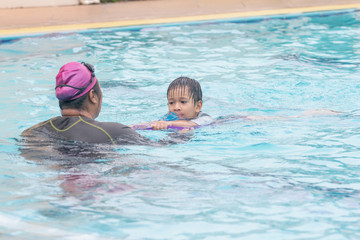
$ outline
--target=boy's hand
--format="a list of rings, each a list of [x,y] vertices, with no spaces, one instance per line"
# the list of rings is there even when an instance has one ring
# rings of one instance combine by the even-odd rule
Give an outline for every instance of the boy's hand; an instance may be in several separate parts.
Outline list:
[[[167,121],[155,121],[157,122],[153,122],[151,125],[152,129],[154,130],[158,130],[167,129],[168,126],[171,126],[171,122]]]

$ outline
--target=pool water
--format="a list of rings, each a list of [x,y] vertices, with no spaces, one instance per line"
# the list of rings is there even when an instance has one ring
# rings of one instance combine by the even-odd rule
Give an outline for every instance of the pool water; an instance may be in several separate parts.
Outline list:
[[[56,34],[32,38],[24,38],[0,45],[0,107],[1,111],[0,160],[0,238],[9,239],[315,239],[360,239],[360,100],[360,16],[358,12],[325,16],[302,16],[288,20],[274,19],[249,23],[229,23],[149,27],[134,31],[118,29],[90,33]],[[54,94],[54,82],[58,69],[68,61],[85,61],[94,65],[104,93],[102,112],[97,120],[131,124],[158,119],[167,112],[166,91],[168,84],[178,76],[189,76],[201,82],[204,98],[203,111],[218,119],[230,119],[213,126],[200,128],[187,134],[189,141],[164,147],[142,146],[117,146],[113,148],[97,149],[85,156],[77,157],[78,148],[58,162],[52,154],[29,158],[21,152],[23,145],[18,142],[21,132],[30,126],[59,114],[58,104]],[[328,109],[343,112],[339,115],[321,116],[303,116],[303,112],[312,109]],[[243,121],[231,117],[241,115],[299,117],[253,121]],[[138,131],[153,140],[166,139],[177,133],[162,131]]]

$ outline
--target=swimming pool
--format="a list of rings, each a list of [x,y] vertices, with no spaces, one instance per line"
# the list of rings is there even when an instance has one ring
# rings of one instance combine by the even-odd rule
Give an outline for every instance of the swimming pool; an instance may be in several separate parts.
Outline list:
[[[0,236],[8,239],[257,239],[358,239],[360,235],[360,170],[359,166],[360,130],[359,35],[360,29],[359,12],[324,16],[305,16],[287,20],[277,19],[247,23],[231,23],[188,25],[146,28],[135,31],[115,30],[90,33],[56,34],[34,38],[24,38],[0,45],[0,60],[1,86],[0,107],[3,115],[1,119]],[[166,112],[166,90],[170,81],[182,75],[198,79],[203,87],[204,101],[203,111],[217,118],[245,114],[268,116],[293,116],[309,109],[325,108],[345,112],[338,116],[301,117],[289,120],[253,121],[231,121],[211,127],[197,129],[186,143],[164,147],[133,146],[117,147],[115,153],[110,150],[104,154],[79,160],[79,164],[53,161],[53,156],[36,161],[21,156],[17,140],[21,131],[34,124],[59,114],[54,91],[54,80],[59,67],[66,62],[83,60],[94,64],[103,89],[104,97],[99,121],[113,121],[130,124],[157,119]],[[168,137],[168,132],[142,131],[141,133],[155,140]]]

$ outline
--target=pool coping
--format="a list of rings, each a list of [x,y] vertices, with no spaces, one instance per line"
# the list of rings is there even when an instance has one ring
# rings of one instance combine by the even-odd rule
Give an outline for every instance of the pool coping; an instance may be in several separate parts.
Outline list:
[[[15,40],[20,38],[42,36],[53,33],[87,33],[100,31],[125,30],[139,30],[144,28],[155,27],[175,26],[182,25],[192,25],[206,23],[235,22],[241,23],[262,21],[270,19],[290,19],[305,16],[326,16],[346,13],[360,11],[360,3],[358,4],[332,5],[281,9],[264,10],[241,12],[224,13],[216,14],[199,15],[180,17],[141,19],[93,23],[60,25],[24,28],[0,30],[0,44],[6,42]]]

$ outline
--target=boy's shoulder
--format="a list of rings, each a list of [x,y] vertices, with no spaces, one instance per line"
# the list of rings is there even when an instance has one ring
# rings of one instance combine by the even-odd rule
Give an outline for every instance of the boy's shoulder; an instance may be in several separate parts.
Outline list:
[[[196,118],[205,117],[212,117],[210,115],[201,111],[200,110],[198,117]]]
[[[213,122],[213,118],[210,115],[203,112],[200,112],[197,117],[191,120],[192,121],[196,123],[198,125],[207,125]]]

